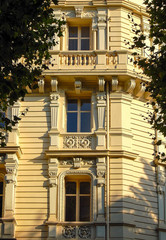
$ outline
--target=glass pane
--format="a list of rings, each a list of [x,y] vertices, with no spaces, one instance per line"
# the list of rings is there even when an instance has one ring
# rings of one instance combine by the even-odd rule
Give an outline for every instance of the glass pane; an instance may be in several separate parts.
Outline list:
[[[81,39],[81,50],[89,50],[89,39]]]
[[[89,27],[82,27],[81,30],[81,37],[89,37],[89,31],[90,33],[89,29],[90,31]]]
[[[91,123],[90,125],[91,119],[91,113],[89,112],[85,113],[87,112],[82,112],[81,115],[81,132],[90,132],[91,130],[91,125],[90,127]]]
[[[66,196],[66,221],[76,221],[76,197],[74,196]]]
[[[80,182],[80,194],[89,194],[90,192],[90,182]]]
[[[3,198],[4,197],[0,196],[0,217],[2,217],[2,206]]]
[[[78,37],[78,28],[76,27],[69,27],[69,37]]]
[[[82,99],[81,102],[81,111],[90,111],[91,109],[91,103],[90,99]]]
[[[76,194],[76,182],[66,182],[66,194]]]
[[[3,182],[0,182],[0,194],[3,194]]]
[[[69,39],[69,50],[77,50],[78,48],[78,40],[76,39]]]
[[[68,112],[67,115],[67,132],[77,132],[77,112]]]
[[[69,111],[77,111],[77,99],[70,99],[68,100],[67,109]]]
[[[80,196],[80,221],[90,221],[90,197],[88,196]]]

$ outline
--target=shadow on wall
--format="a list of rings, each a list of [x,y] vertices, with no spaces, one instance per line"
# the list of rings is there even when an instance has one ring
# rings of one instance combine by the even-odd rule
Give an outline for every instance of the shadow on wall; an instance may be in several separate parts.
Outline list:
[[[158,204],[156,186],[156,179],[155,168],[151,162],[141,158],[139,158],[134,161],[132,170],[130,165],[124,163],[123,175],[116,179],[116,176],[113,178],[117,180],[117,185],[115,180],[114,182],[117,189],[121,188],[123,197],[117,192],[117,196],[115,191],[113,191],[113,195],[111,196],[110,211],[111,226],[110,227],[110,234],[111,240],[127,240],[131,239],[150,240],[158,240],[158,232],[156,231],[158,224]],[[119,180],[123,185],[118,184]]]

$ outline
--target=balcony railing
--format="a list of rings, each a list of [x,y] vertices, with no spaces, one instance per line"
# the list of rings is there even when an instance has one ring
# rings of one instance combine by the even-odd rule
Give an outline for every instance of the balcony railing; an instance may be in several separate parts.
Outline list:
[[[113,51],[100,50],[92,51],[59,51],[51,50],[50,53],[52,57],[50,61],[48,61],[49,69],[52,70],[61,70],[66,69],[70,70],[77,69],[94,70],[101,69],[105,69],[113,71],[113,70],[132,71],[133,73],[133,69],[135,69],[134,71],[140,70],[135,66],[134,66],[132,61],[129,60],[134,56],[132,56],[130,51],[123,50]]]
[[[59,61],[60,65],[65,66],[86,66],[91,65],[89,66],[96,65],[96,57],[95,53],[91,52],[80,52],[76,51],[72,52],[71,51],[69,52],[64,52],[59,54]]]

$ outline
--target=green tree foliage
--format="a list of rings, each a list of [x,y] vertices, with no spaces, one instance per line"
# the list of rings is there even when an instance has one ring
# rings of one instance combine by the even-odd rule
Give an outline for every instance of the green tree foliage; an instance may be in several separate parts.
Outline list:
[[[147,11],[149,15],[149,23],[150,27],[149,32],[149,37],[151,40],[151,46],[146,46],[146,37],[142,30],[141,26],[135,23],[131,15],[129,17],[133,23],[135,35],[133,45],[131,45],[131,49],[140,49],[148,53],[142,58],[136,51],[132,54],[136,56],[136,60],[134,63],[139,65],[146,76],[150,77],[151,81],[147,83],[146,91],[150,92],[153,100],[152,104],[154,112],[149,115],[152,127],[158,130],[166,137],[166,0],[145,0],[144,3],[146,7]],[[157,146],[161,143],[157,142]]]
[[[7,109],[7,107],[13,105],[19,98],[23,98],[27,92],[25,87],[28,86],[31,88],[36,86],[37,79],[41,74],[43,70],[47,69],[46,60],[50,59],[49,50],[56,43],[53,37],[56,33],[58,36],[62,36],[61,27],[64,21],[55,19],[53,11],[51,7],[51,0],[0,0],[0,110],[0,128],[7,130],[11,130],[12,126],[20,119],[16,117],[11,121],[5,117],[4,113]],[[1,134],[0,137],[1,140],[6,137]],[[53,0],[54,4],[57,4],[57,0]]]

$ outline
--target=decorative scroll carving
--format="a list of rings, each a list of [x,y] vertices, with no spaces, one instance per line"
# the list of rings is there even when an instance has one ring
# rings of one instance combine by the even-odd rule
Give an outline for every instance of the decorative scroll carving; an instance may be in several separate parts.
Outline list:
[[[92,137],[90,136],[86,137],[79,137],[78,140],[78,148],[91,148],[91,145]]]
[[[106,17],[104,16],[98,16],[98,23],[106,23]]]
[[[6,170],[7,174],[14,174],[15,170],[15,168],[12,168],[6,167]]]
[[[62,231],[63,236],[66,238],[75,238],[76,236],[76,227],[69,226],[65,226]]]
[[[96,161],[94,160],[82,160],[81,163],[81,165],[95,165]]]
[[[59,98],[59,94],[53,93],[51,93],[50,96],[50,100],[53,101],[57,101]]]
[[[99,170],[101,169],[97,170],[97,175],[98,177],[103,178],[105,174],[105,170]]]
[[[118,77],[117,76],[113,76],[112,79],[112,91],[117,91],[118,87]]]
[[[92,18],[96,16],[96,13],[91,11],[87,11],[89,12],[83,12],[82,14],[82,18]]]
[[[52,77],[51,82],[51,84],[52,92],[56,92],[58,89],[58,82],[56,77]]]
[[[73,165],[73,160],[60,160],[59,163],[61,165]]]
[[[66,136],[65,138],[64,136],[63,143],[63,147],[66,148],[77,148],[77,137],[75,136]]]
[[[75,80],[75,88],[76,94],[79,94],[80,93],[82,84],[80,80]]]
[[[91,236],[91,227],[89,226],[80,226],[78,230],[78,234],[80,238],[85,239],[92,237]]]
[[[75,136],[65,136],[63,139],[63,147],[66,148],[91,148],[92,136],[77,136],[79,137]]]
[[[99,89],[100,92],[104,91],[105,81],[103,76],[99,76],[101,77],[98,77]]]
[[[56,186],[57,182],[58,165],[58,159],[54,158],[51,158],[49,161],[48,169],[49,183],[51,187]]]
[[[40,79],[38,82],[39,89],[39,93],[44,93],[44,79]]]

